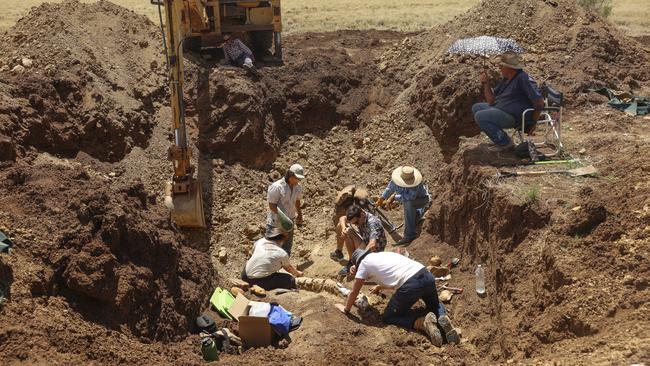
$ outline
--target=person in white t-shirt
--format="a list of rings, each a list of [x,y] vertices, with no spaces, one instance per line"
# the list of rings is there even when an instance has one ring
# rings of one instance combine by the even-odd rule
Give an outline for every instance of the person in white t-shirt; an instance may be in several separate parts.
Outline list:
[[[366,281],[373,282],[377,284],[371,293],[375,293],[383,289],[391,289],[395,291],[382,315],[383,323],[397,325],[409,329],[415,329],[426,333],[434,345],[440,347],[443,342],[443,336],[449,344],[456,344],[460,342],[458,332],[454,329],[443,305],[439,300],[434,276],[420,263],[395,252],[382,252],[374,253],[367,250],[357,249],[353,254],[351,271],[355,276],[355,282],[345,304],[336,304],[337,308],[346,314],[350,312],[363,285]],[[419,316],[410,308],[421,299],[425,302],[427,314],[423,316]]]
[[[273,228],[264,238],[257,240],[254,244],[253,253],[251,257],[247,262],[241,276],[242,279],[252,285],[257,285],[266,290],[271,290],[279,288],[290,289],[296,288],[295,277],[302,277],[304,273],[294,268],[291,264],[287,252],[281,246],[287,236],[278,228]],[[285,270],[289,273],[283,273],[277,272],[281,269]]]
[[[293,164],[287,171],[284,177],[271,184],[268,188],[267,193],[267,200],[269,207],[269,212],[267,216],[267,232],[270,232],[273,228],[277,228],[281,227],[279,218],[278,209],[282,210],[283,213],[297,225],[302,225],[303,219],[301,208],[302,188],[299,181],[305,178],[304,168],[298,164]],[[286,251],[288,255],[291,255],[291,250],[293,242],[293,231],[290,231],[285,234],[287,237],[282,247]]]

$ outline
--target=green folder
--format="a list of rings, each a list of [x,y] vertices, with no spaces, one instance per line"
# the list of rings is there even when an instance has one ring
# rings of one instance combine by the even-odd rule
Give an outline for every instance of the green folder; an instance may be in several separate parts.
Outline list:
[[[228,313],[228,309],[233,305],[234,299],[233,295],[227,290],[217,287],[213,293],[210,299],[211,304],[221,316],[229,320],[234,320],[234,318]]]

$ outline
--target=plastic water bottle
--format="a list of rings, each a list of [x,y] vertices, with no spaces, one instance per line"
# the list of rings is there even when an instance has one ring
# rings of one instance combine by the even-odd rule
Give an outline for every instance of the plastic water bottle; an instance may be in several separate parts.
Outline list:
[[[485,282],[485,275],[484,268],[479,264],[475,271],[476,277],[476,291],[479,295],[483,295],[486,293]]]

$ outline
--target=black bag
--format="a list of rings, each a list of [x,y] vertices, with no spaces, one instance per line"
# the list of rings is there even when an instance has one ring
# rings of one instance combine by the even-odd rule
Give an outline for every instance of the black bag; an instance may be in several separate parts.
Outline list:
[[[515,153],[518,158],[525,159],[529,159],[533,162],[539,160],[539,154],[536,149],[534,143],[529,141],[525,141],[515,146]]]
[[[205,314],[204,314],[199,317],[198,318],[197,316],[196,323],[200,331],[203,332],[211,334],[216,332],[217,328],[214,320],[209,316]]]

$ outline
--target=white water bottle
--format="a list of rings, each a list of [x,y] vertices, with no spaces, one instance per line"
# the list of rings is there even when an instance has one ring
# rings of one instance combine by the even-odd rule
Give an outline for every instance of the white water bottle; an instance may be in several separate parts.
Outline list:
[[[486,291],[485,284],[485,275],[484,268],[479,264],[475,272],[476,276],[476,292],[480,295],[484,295]]]

